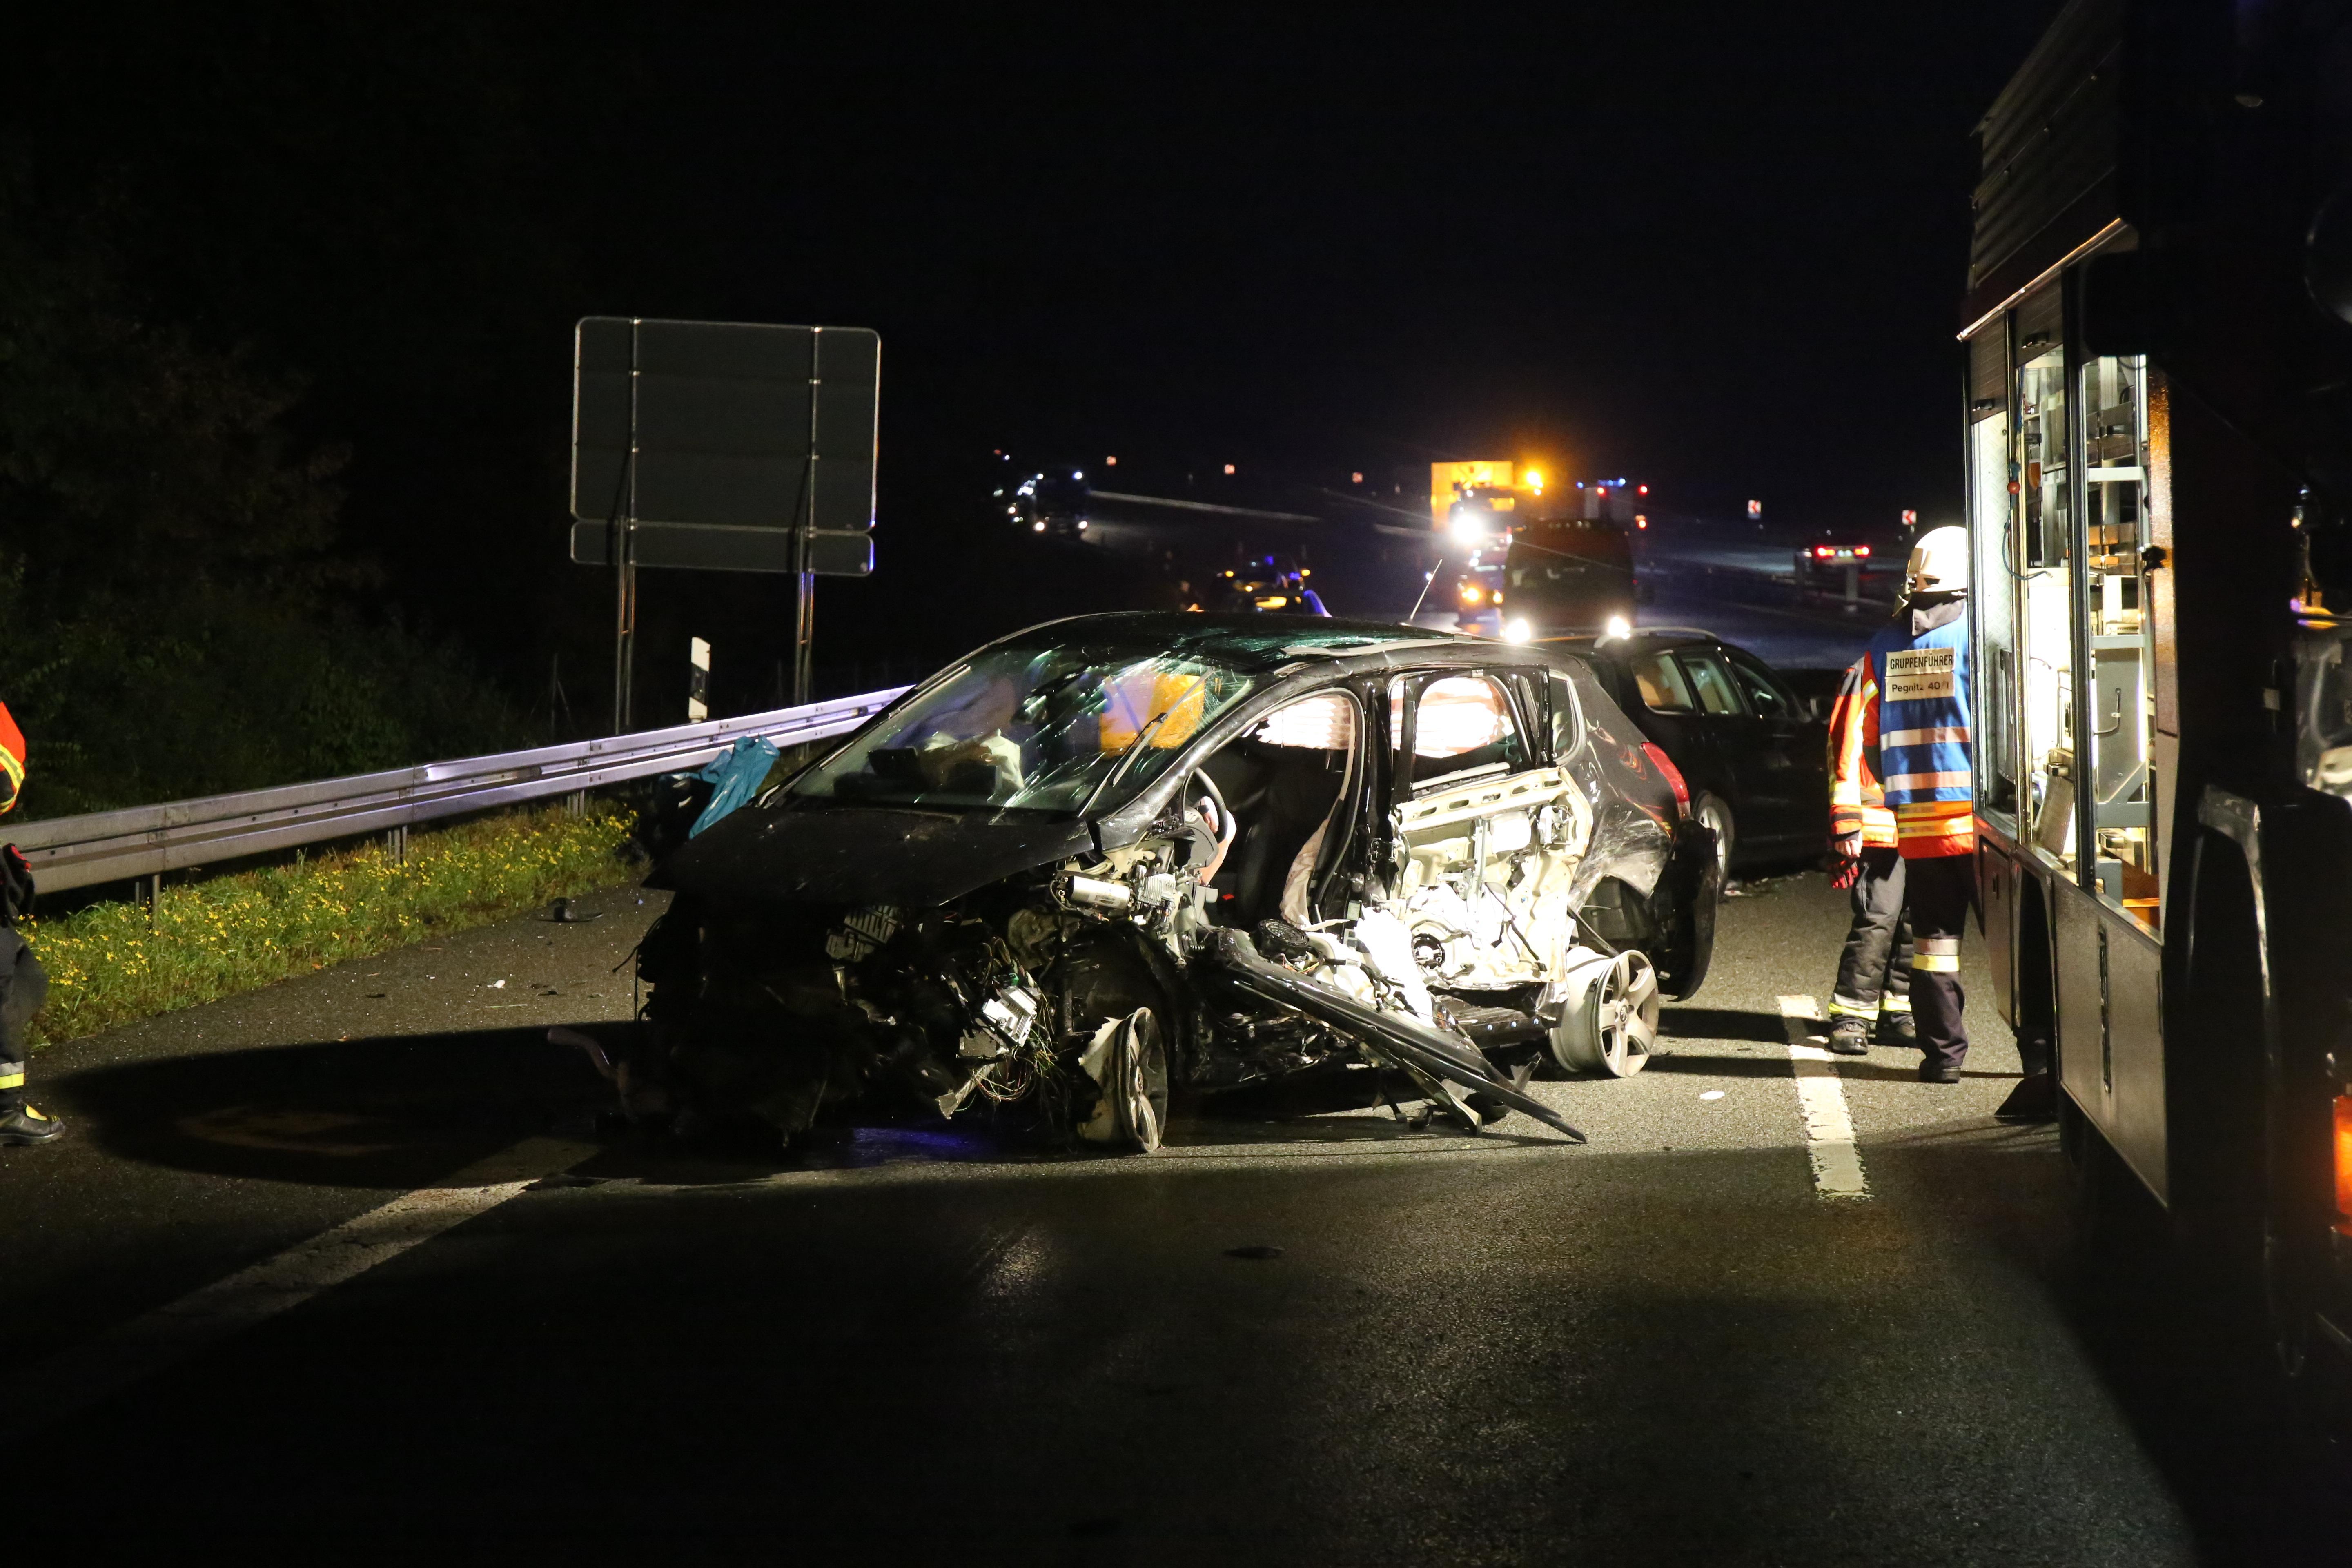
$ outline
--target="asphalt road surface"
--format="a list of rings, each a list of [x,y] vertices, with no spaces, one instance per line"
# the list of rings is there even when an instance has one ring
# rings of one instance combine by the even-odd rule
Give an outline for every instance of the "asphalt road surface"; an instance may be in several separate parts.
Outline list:
[[[1958,1087],[1917,1084],[1907,1052],[1837,1063],[1791,1058],[1809,1005],[1826,997],[1843,902],[1811,875],[1762,884],[1726,906],[1716,969],[1701,997],[1669,1009],[1670,1049],[1634,1079],[1539,1084],[1592,1139],[1578,1148],[1518,1118],[1478,1139],[1401,1126],[1361,1075],[1316,1089],[1183,1106],[1163,1154],[1115,1160],[1045,1152],[940,1126],[842,1128],[786,1163],[731,1163],[596,1136],[603,1084],[543,1029],[628,1016],[627,952],[658,901],[611,893],[593,924],[513,921],[45,1052],[35,1060],[41,1099],[74,1121],[63,1147],[0,1152],[0,1318],[12,1373],[0,1411],[0,1472],[23,1562],[85,1560],[126,1539],[352,1562],[420,1557],[852,1562],[923,1545],[963,1560],[1036,1563],[2129,1563],[2341,1562],[2352,1542],[2344,1454],[2274,1389],[2212,1294],[2144,1247],[2077,1239],[2077,1199],[2053,1133],[1994,1121],[2016,1062],[1974,971],[1977,1049]]]

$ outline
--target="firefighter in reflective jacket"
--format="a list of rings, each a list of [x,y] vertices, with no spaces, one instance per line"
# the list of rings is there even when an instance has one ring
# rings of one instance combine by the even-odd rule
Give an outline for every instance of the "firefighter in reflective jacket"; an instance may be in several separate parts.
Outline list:
[[[1923,535],[1910,555],[1905,605],[1869,643],[1860,703],[1865,742],[1892,814],[1905,878],[1907,914],[1916,942],[1910,993],[1918,1044],[1925,1056],[1917,1074],[1926,1082],[1956,1083],[1968,1049],[1958,966],[1962,925],[1976,899],[1970,717],[1968,537],[1965,528],[1945,526]]]
[[[16,920],[29,912],[34,886],[27,863],[13,844],[0,845],[0,1146],[47,1143],[62,1133],[62,1123],[26,1103],[24,1088],[27,1050],[26,1043],[29,1024],[46,998],[47,974],[15,926]],[[5,707],[0,705],[0,814],[15,807],[25,780],[26,749],[22,735]]]
[[[1910,996],[1914,938],[1905,910],[1905,863],[1898,851],[1896,825],[1871,762],[1876,747],[1874,706],[1862,698],[1875,686],[1866,657],[1849,668],[1829,721],[1832,847],[1837,861],[1832,885],[1851,889],[1853,919],[1841,956],[1830,1007],[1829,1050],[1843,1055],[1866,1054],[1874,1026],[1879,1044],[1907,1047],[1916,1044]]]

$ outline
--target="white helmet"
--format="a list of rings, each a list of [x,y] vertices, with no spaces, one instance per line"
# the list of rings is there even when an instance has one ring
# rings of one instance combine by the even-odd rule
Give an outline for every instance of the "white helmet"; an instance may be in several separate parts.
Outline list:
[[[1919,537],[1909,555],[1905,588],[1907,594],[1966,592],[1969,587],[1969,539],[1966,528],[1955,525],[1937,528]]]

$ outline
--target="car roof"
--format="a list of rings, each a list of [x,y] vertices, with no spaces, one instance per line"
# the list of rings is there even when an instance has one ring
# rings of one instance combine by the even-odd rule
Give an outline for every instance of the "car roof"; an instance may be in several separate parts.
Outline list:
[[[1562,656],[1579,658],[1577,650],[1532,643],[1516,643],[1393,622],[1306,616],[1293,618],[1255,614],[1150,611],[1095,613],[1045,622],[996,640],[990,647],[1017,645],[1028,639],[1077,640],[1092,638],[1184,650],[1194,656],[1244,668],[1290,666],[1296,675],[1311,668],[1331,672],[1426,663],[1449,666],[1556,665]]]
[[[1602,637],[1588,635],[1539,639],[1541,643],[1558,646],[1593,660],[1613,659],[1619,653],[1639,647],[1644,651],[1665,650],[1709,646],[1728,650],[1778,673],[1779,668],[1749,649],[1702,628],[1679,626],[1639,627],[1624,637]]]
[[[1677,647],[1705,643],[1729,646],[1715,634],[1702,628],[1672,626],[1639,627],[1622,637],[1610,637],[1599,634],[1585,634],[1541,639],[1545,643],[1558,644],[1584,654],[1603,653],[1620,644],[1664,647]]]
[[[1486,641],[1459,634],[1392,622],[1318,616],[1309,624],[1283,627],[1276,647],[1268,617],[1261,615],[1180,611],[1097,612],[1034,625],[995,641],[1010,645],[1046,635],[1057,639],[1091,638],[1146,645],[1181,646],[1202,657],[1244,664],[1264,662],[1270,654],[1323,651],[1343,657],[1360,647],[1423,641],[1433,647]]]

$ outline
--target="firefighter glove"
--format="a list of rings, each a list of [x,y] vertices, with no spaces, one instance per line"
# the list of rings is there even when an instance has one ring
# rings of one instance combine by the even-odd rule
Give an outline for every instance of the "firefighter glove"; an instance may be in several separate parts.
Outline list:
[[[1835,889],[1843,890],[1853,888],[1860,877],[1863,837],[1859,830],[1852,833],[1839,835],[1832,839],[1831,883]]]

